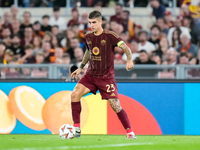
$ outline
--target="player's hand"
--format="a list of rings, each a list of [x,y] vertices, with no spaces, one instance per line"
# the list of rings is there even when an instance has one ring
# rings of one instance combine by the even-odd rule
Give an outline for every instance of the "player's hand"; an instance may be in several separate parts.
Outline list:
[[[72,78],[74,79],[75,78],[79,79],[79,74],[80,74],[82,70],[83,69],[79,68],[78,69],[74,71],[71,75]]]
[[[132,60],[128,60],[126,64],[126,70],[129,71],[134,67],[134,65]]]

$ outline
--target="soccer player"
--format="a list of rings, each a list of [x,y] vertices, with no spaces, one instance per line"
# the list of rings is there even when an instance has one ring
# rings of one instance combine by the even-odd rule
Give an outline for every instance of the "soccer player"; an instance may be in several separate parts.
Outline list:
[[[99,90],[102,98],[108,100],[112,108],[116,113],[127,133],[127,138],[132,139],[137,139],[131,127],[129,119],[125,110],[121,106],[118,97],[118,90],[116,81],[114,77],[114,47],[118,46],[123,49],[127,57],[126,69],[128,71],[134,67],[131,57],[131,53],[129,48],[116,33],[108,30],[104,30],[102,27],[102,14],[98,11],[94,11],[89,14],[89,23],[91,27],[92,32],[87,33],[85,36],[85,42],[87,49],[84,55],[84,57],[79,68],[72,73],[71,77],[79,78],[78,77],[85,65],[89,62],[88,68],[85,74],[78,82],[73,91],[71,95],[71,100],[72,116],[74,124],[76,131],[75,137],[80,137],[81,132],[80,127],[80,119],[81,107],[80,98],[90,92],[96,94],[97,90]]]

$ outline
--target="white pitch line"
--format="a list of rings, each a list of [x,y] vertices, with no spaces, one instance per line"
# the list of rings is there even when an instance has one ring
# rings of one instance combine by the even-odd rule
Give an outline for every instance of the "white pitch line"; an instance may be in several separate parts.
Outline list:
[[[97,145],[83,146],[85,145],[81,146],[67,146],[51,147],[37,147],[27,148],[23,148],[7,149],[1,149],[4,150],[50,150],[61,149],[59,150],[66,149],[80,149],[95,148],[101,148],[116,147],[122,147],[136,145],[153,145],[153,143],[122,143],[120,144],[113,144],[101,145]]]

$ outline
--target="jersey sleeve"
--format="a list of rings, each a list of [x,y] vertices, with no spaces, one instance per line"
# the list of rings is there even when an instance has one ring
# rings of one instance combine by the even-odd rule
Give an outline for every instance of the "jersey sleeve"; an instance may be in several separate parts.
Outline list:
[[[113,46],[118,46],[119,47],[123,42],[124,44],[123,40],[118,36],[120,35],[118,35],[114,32],[111,31],[110,34],[111,39]]]
[[[89,50],[89,47],[86,40],[86,36],[84,39],[84,43],[85,45],[87,50]]]

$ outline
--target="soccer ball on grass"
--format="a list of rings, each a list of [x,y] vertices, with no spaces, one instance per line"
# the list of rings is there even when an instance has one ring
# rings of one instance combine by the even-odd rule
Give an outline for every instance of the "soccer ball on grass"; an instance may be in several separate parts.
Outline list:
[[[59,134],[62,139],[73,139],[75,135],[75,129],[72,125],[66,124],[65,124],[61,126],[59,130]]]

